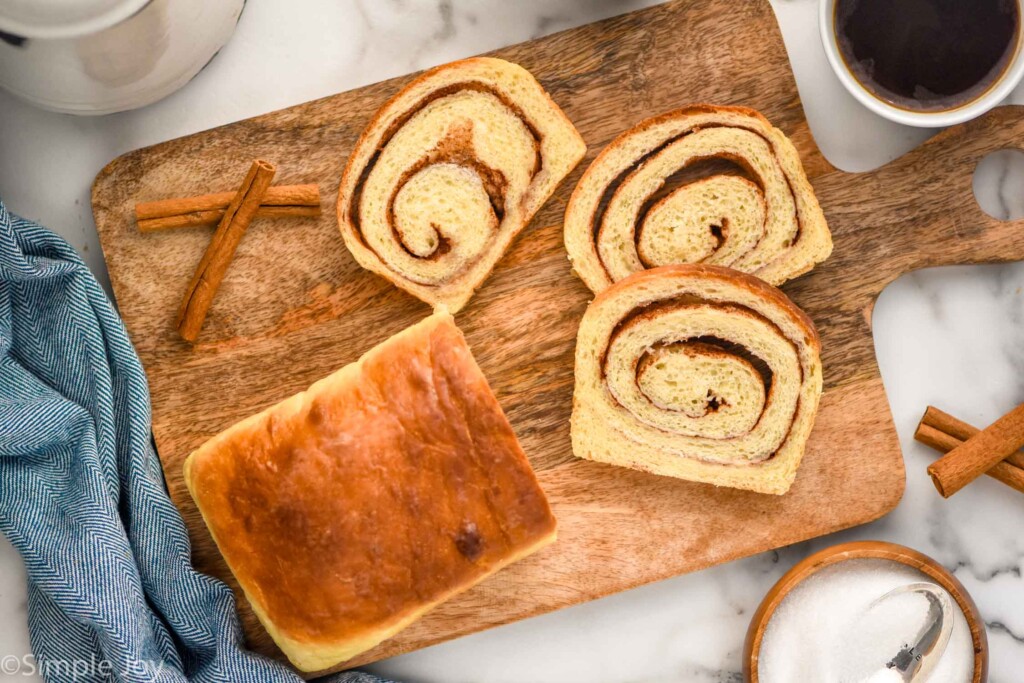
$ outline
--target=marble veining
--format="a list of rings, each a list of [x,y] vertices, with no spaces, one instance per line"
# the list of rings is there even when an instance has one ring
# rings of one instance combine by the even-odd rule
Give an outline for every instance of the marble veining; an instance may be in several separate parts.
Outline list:
[[[914,546],[952,568],[977,601],[990,630],[992,683],[1017,683],[1024,662],[1024,497],[991,480],[975,483],[949,501],[939,498],[924,471],[935,455],[911,439],[924,405],[932,403],[980,426],[1024,400],[1024,264],[934,269],[902,277],[882,294],[874,312],[876,350],[907,464],[907,491],[897,511],[870,525],[659,583],[396,658],[372,667],[382,674],[417,683],[519,682],[656,683],[664,682],[733,683],[741,681],[741,649],[749,618],[769,586],[806,554],[848,539],[883,539]],[[142,146],[656,3],[652,0],[307,0],[303,3],[249,3],[234,39],[188,87],[164,101],[139,111],[94,120],[38,112],[0,92],[0,194],[14,211],[43,222],[68,237],[103,281],[106,276],[89,208],[88,189],[98,168],[119,154]],[[833,77],[818,41],[816,0],[773,0],[812,129],[825,155],[838,167],[852,171],[872,169],[901,155],[933,134],[885,122],[856,103]],[[16,552],[0,537],[0,657],[27,653],[24,571]],[[976,178],[976,190],[996,217],[1024,216],[1024,165],[998,159],[985,165]],[[0,681],[39,680],[0,672]],[[1009,101],[1024,103],[1024,89],[1017,89]]]

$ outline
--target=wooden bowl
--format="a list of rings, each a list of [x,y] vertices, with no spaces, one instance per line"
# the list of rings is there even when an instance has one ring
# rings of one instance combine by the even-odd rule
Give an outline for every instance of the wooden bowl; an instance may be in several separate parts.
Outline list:
[[[878,541],[865,541],[840,544],[811,555],[793,567],[771,588],[754,614],[747,632],[744,648],[743,663],[744,679],[750,683],[759,683],[758,670],[759,653],[765,629],[777,607],[793,588],[821,569],[845,560],[870,558],[890,560],[901,563],[918,570],[942,587],[952,596],[966,617],[974,644],[974,683],[984,683],[988,677],[988,645],[984,623],[974,602],[964,587],[954,576],[935,560],[919,552],[900,545]]]

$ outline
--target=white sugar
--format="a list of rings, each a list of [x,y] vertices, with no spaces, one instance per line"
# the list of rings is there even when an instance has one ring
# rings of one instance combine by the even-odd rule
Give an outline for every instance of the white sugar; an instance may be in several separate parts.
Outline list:
[[[876,599],[892,590],[914,582],[931,581],[923,573],[897,562],[881,559],[855,559],[837,563],[819,571],[794,588],[778,606],[766,628],[759,653],[758,670],[760,683],[792,683],[796,681],[834,681],[839,683],[898,683],[902,680],[895,671],[884,670],[866,679],[850,673],[850,664],[860,657],[869,658],[890,639],[898,639],[898,634],[921,623],[921,614],[915,614],[916,607],[910,600],[897,604],[894,608],[880,614],[871,632],[851,635],[850,626]],[[933,673],[919,683],[971,683],[973,676],[974,650],[968,622],[951,596],[954,615],[953,629],[946,648]],[[894,656],[899,647],[897,642],[893,651]],[[938,591],[949,595],[936,584]]]

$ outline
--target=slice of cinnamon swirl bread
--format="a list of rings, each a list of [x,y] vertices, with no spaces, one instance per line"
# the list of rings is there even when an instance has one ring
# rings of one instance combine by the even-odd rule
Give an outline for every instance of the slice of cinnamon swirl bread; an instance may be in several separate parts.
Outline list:
[[[495,58],[473,58],[442,66],[424,73],[398,93],[380,110],[355,146],[344,171],[338,198],[338,219],[344,241],[357,262],[431,305],[445,304],[452,313],[464,306],[512,241],[585,154],[585,144],[569,120],[528,71],[517,65]]]
[[[595,293],[636,272],[665,265],[692,263],[727,266],[749,273],[775,285],[806,272],[829,256],[833,247],[829,229],[794,146],[787,137],[757,112],[748,108],[695,105],[643,121],[614,140],[585,171],[570,200],[565,216],[565,243],[575,271]]]
[[[823,386],[819,340],[811,320],[779,290],[752,276],[719,266],[679,265],[644,270],[603,290],[589,306],[579,327],[575,359],[575,387],[571,428],[573,452],[579,457],[687,480],[781,495],[792,485],[814,420]]]

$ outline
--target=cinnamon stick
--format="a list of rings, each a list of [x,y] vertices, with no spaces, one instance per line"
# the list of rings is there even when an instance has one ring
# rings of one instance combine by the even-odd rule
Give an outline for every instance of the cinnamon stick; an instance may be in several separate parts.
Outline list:
[[[135,208],[137,223],[140,232],[151,232],[168,229],[218,224],[236,193],[224,192],[185,198],[178,198],[139,203]],[[314,217],[321,214],[319,187],[315,184],[274,186],[268,189],[256,213],[256,217]]]
[[[260,160],[255,160],[241,185],[230,202],[190,283],[178,312],[176,324],[179,334],[187,341],[194,342],[200,331],[211,303],[239,244],[249,224],[254,217],[271,182],[276,171],[273,164]]]
[[[922,426],[928,426],[933,428],[953,437],[959,441],[965,441],[978,434],[981,430],[933,406],[928,406],[919,424],[919,432]],[[1024,452],[1015,452],[1004,458],[1007,462],[1019,468],[1024,468]]]
[[[915,432],[915,439],[920,442],[942,453],[947,453],[963,443],[960,439],[953,435],[929,425],[922,421]],[[986,472],[985,474],[1019,491],[1024,493],[1024,468],[1013,465],[1008,459],[998,463]]]
[[[995,466],[1024,446],[1024,403],[996,421],[986,429],[979,431],[965,440],[929,467],[928,472],[941,495],[948,497],[954,494],[969,483]]]

